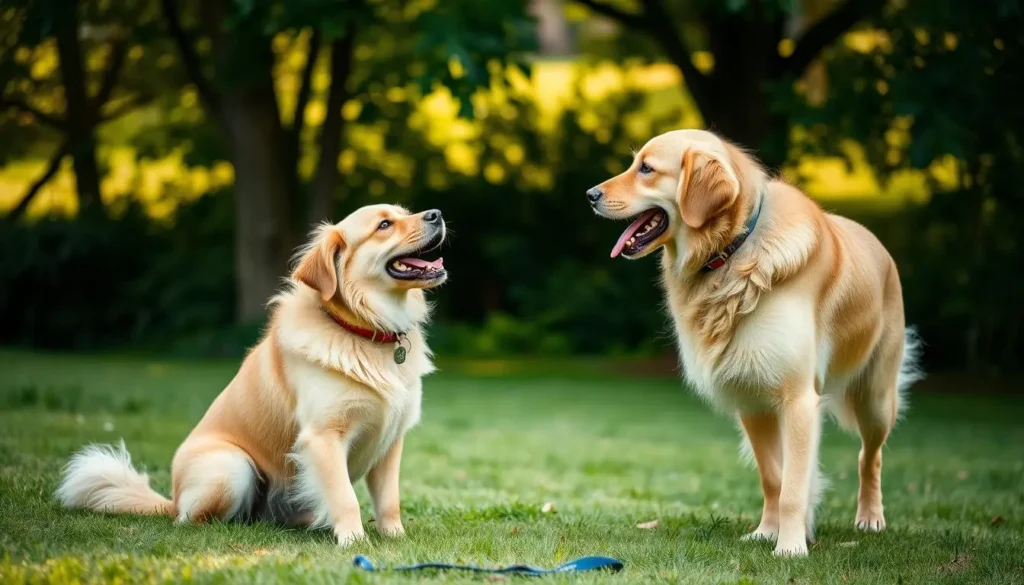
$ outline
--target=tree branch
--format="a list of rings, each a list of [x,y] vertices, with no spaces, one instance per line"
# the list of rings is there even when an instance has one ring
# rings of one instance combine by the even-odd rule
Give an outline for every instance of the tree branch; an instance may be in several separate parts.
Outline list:
[[[695,67],[692,61],[692,52],[679,31],[673,24],[676,20],[668,12],[660,0],[641,0],[645,8],[644,17],[644,24],[658,39],[670,60],[679,67],[683,75],[685,83],[699,110],[706,117],[711,107],[712,102],[708,85],[708,78]]]
[[[285,128],[286,142],[284,149],[288,157],[291,168],[298,182],[298,172],[297,167],[299,156],[302,130],[305,126],[305,115],[312,93],[312,77],[319,56],[321,45],[321,33],[318,29],[314,29],[308,42],[307,59],[301,74],[299,89],[290,126]]]
[[[0,98],[0,108],[7,110],[16,110],[22,113],[29,114],[36,118],[42,123],[62,131],[66,129],[66,122],[63,118],[44,113],[24,101],[12,98]]]
[[[146,105],[152,102],[154,97],[148,94],[137,94],[121,102],[116,106],[110,110],[98,116],[98,122],[103,123],[115,120],[142,106]]]
[[[218,121],[222,121],[223,112],[220,97],[213,88],[203,72],[200,60],[190,36],[182,26],[176,0],[161,0],[162,10],[168,25],[168,29],[179,52],[183,65],[190,80],[196,88],[204,108],[210,116]]]
[[[356,44],[355,40],[356,34],[355,27],[350,26],[345,36],[332,42],[330,56],[331,84],[328,94],[325,119],[320,131],[320,152],[311,190],[311,202],[309,210],[309,222],[319,221],[329,215],[338,175],[338,159],[342,146],[342,135],[344,128],[344,120],[341,109],[350,96],[348,84],[353,68],[353,56]]]
[[[586,7],[590,10],[595,13],[617,21],[624,26],[631,28],[641,28],[644,24],[643,16],[639,14],[628,13],[612,6],[593,0],[576,0],[576,2]]]
[[[58,172],[62,161],[69,152],[69,142],[66,138],[52,157],[46,171],[29,188],[18,204],[5,217],[6,220],[15,221],[21,217],[25,212],[30,204],[41,190]]]
[[[615,20],[621,25],[638,33],[652,32],[668,58],[681,70],[685,83],[699,110],[706,115],[711,104],[707,79],[693,64],[691,58],[692,52],[673,23],[675,22],[660,0],[641,0],[644,10],[641,14],[629,13],[595,0],[574,0],[595,13]]]
[[[305,111],[311,98],[312,90],[312,77],[318,59],[321,46],[321,34],[318,29],[314,29],[308,43],[307,58],[300,80],[300,85],[297,97],[291,126],[293,130],[300,133],[305,121]]]
[[[885,6],[885,0],[848,0],[819,20],[806,31],[797,42],[792,54],[783,61],[783,69],[796,75],[800,75],[823,50],[863,19],[879,12]]]
[[[104,71],[99,90],[92,100],[91,108],[93,113],[94,118],[98,117],[98,113],[110,98],[119,78],[127,52],[128,42],[123,39],[118,39],[112,43],[111,52],[106,69]]]

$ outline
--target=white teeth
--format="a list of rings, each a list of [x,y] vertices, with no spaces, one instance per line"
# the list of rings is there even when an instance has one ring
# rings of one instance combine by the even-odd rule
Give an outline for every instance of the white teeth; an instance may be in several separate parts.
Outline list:
[[[393,263],[393,267],[397,269],[401,269],[402,265],[400,262],[396,261]]]

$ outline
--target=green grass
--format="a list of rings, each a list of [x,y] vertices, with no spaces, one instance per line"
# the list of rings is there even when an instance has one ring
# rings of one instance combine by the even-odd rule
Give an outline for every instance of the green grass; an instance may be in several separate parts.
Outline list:
[[[819,539],[807,560],[773,559],[770,544],[739,542],[759,516],[760,494],[755,472],[739,463],[734,423],[709,411],[672,379],[624,377],[578,365],[565,374],[491,365],[473,370],[453,366],[426,381],[424,421],[407,439],[401,491],[408,537],[398,542],[372,537],[347,551],[335,547],[328,534],[263,525],[173,526],[168,518],[100,515],[59,509],[51,498],[62,463],[85,442],[124,440],[162,493],[169,491],[169,463],[175,448],[234,371],[233,362],[161,362],[130,358],[48,356],[4,351],[0,361],[0,581],[241,582],[386,583],[406,580],[483,582],[483,578],[453,573],[406,576],[364,574],[349,567],[356,552],[388,565],[434,560],[498,565],[521,562],[548,567],[584,555],[612,555],[626,562],[625,572],[544,578],[560,582],[869,583],[1022,583],[1024,573],[1024,401],[1004,397],[931,395],[921,390],[886,450],[884,489],[889,530],[876,536],[857,533],[853,526],[857,443],[829,425],[822,449],[825,470],[833,482],[819,511]],[[636,523],[659,518],[659,528],[642,531]],[[359,487],[366,522],[370,514],[364,487]],[[552,514],[541,511],[546,501],[555,504]]]

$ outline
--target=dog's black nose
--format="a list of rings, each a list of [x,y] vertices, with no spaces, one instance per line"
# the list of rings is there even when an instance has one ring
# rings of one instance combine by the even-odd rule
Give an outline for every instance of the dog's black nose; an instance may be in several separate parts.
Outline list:
[[[424,213],[423,218],[425,222],[435,224],[441,223],[442,219],[442,211],[435,209],[428,211]]]
[[[587,197],[591,204],[592,205],[596,204],[604,195],[603,191],[597,187],[589,189],[586,193]]]

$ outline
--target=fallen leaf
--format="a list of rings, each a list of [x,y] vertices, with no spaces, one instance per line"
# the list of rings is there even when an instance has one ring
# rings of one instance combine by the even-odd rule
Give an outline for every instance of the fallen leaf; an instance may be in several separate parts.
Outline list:
[[[268,549],[259,548],[261,549],[255,549],[253,552],[254,555],[259,556],[264,556],[272,552]]]
[[[966,480],[969,476],[969,474],[966,470],[962,470],[957,473],[957,478],[961,480]]]
[[[639,523],[638,523],[635,528],[648,530],[654,529],[660,526],[660,521],[657,519]]]
[[[952,573],[958,573],[970,568],[972,561],[972,555],[964,553],[957,553],[949,563],[941,565],[939,569]]]
[[[554,503],[549,501],[549,502],[544,503],[541,509],[541,512],[546,514],[555,512],[556,511]]]
[[[1006,521],[1005,520],[1002,516],[996,516],[992,519],[991,524],[993,526],[997,526],[1002,524]]]
[[[518,526],[514,527],[513,526],[511,533],[513,535],[518,535],[520,531]]]
[[[508,580],[506,576],[500,575],[489,575],[485,577],[485,581],[492,582],[503,582]]]

